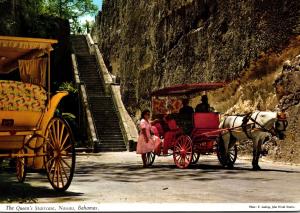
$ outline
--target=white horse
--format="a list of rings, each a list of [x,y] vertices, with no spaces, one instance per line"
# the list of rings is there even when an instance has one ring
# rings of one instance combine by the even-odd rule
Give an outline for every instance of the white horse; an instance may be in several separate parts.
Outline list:
[[[222,153],[221,154],[225,162],[224,164],[229,167],[233,167],[233,164],[230,160],[229,154],[230,154],[228,150],[235,145],[236,141],[240,141],[250,139],[253,141],[253,158],[252,162],[253,170],[260,170],[261,168],[258,164],[259,158],[261,151],[261,145],[266,141],[273,136],[276,136],[280,139],[284,139],[284,132],[287,126],[287,122],[285,113],[270,112],[264,111],[256,111],[256,112],[242,116],[228,116],[220,123],[219,128],[225,129],[221,135],[220,140],[222,146],[223,144]]]

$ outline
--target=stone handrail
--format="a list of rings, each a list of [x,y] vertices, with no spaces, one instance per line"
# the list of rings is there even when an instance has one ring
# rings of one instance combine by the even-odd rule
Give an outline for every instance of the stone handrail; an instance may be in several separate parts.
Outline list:
[[[99,141],[95,128],[95,124],[89,108],[88,99],[85,86],[80,80],[77,62],[75,54],[71,54],[73,69],[75,81],[76,85],[80,85],[80,90],[83,103],[83,106],[86,114],[88,125],[89,130],[93,143],[99,143]]]
[[[114,84],[113,77],[109,72],[104,62],[103,57],[97,45],[93,41],[90,35],[88,33],[87,38],[90,47],[94,49],[94,51],[90,51],[90,52],[94,52],[95,55],[97,60],[100,67],[100,73],[103,79],[106,86],[107,92],[111,94],[113,99],[114,105],[115,103],[117,113],[120,120],[121,128],[124,134],[122,134],[126,137],[124,138],[126,143],[127,148],[130,152],[130,147],[136,143],[138,138],[138,132],[135,124],[132,119],[129,115],[123,103],[121,98],[120,87],[119,85]]]
[[[115,85],[111,84],[111,92],[115,106],[116,106],[118,115],[120,119],[120,122],[122,130],[125,133],[127,150],[132,151],[131,149],[134,149],[134,143],[137,142],[138,136],[138,132],[135,124],[130,116],[127,111],[123,103],[121,98],[120,87],[119,85]]]
[[[93,41],[90,35],[91,34],[87,34],[86,38],[90,51],[91,54],[95,54],[97,60],[100,67],[100,75],[101,75],[104,82],[103,82],[105,86],[105,91],[107,95],[110,91],[109,86],[112,82],[113,84],[113,80],[112,76],[108,70],[106,66],[102,55],[98,47]]]
[[[89,49],[90,54],[94,55],[92,54],[94,54],[94,50],[96,50],[92,47],[94,46],[94,42],[91,37],[90,34],[87,34],[86,38]]]

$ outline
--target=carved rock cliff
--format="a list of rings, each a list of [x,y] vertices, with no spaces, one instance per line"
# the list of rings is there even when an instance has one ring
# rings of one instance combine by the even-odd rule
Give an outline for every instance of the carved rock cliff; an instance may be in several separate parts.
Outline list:
[[[262,52],[273,51],[280,51],[289,41],[291,37],[300,33],[299,18],[300,2],[295,0],[266,1],[260,0],[235,1],[231,0],[178,0],[148,1],[122,0],[118,1],[106,0],[96,20],[96,25],[93,31],[93,36],[97,41],[100,48],[105,57],[106,62],[112,73],[120,77],[124,102],[128,107],[141,108],[149,105],[149,94],[153,89],[180,83],[189,83],[203,81],[217,81],[231,80],[239,77],[243,70],[249,67],[251,62],[258,59]]]
[[[141,110],[150,107],[150,92],[156,89],[176,84],[200,82],[223,81],[229,82],[227,87],[210,94],[208,99],[215,109],[226,114],[240,114],[256,110],[275,110],[279,108],[283,109],[288,105],[285,100],[293,104],[297,102],[292,94],[288,83],[283,83],[282,95],[275,87],[280,80],[276,80],[281,75],[284,61],[293,59],[300,54],[300,1],[294,0],[281,0],[277,1],[255,0],[238,1],[230,0],[173,0],[151,1],[121,0],[117,1],[106,0],[96,19],[92,34],[105,58],[105,62],[112,74],[120,77],[122,97],[128,111],[134,115]],[[291,139],[300,133],[296,126],[300,124],[293,117],[300,115],[297,106],[290,109],[290,123],[296,122],[295,127],[297,134],[291,133],[285,142],[290,146],[300,139]],[[191,103],[194,108],[200,98],[196,98]],[[292,152],[290,148],[283,148],[285,153]],[[282,158],[292,160],[294,154]]]

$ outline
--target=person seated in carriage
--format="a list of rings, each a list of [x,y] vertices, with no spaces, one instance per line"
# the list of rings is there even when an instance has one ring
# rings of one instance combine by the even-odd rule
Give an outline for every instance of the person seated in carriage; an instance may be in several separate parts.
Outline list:
[[[208,102],[208,98],[207,95],[203,95],[201,98],[201,103],[198,104],[195,109],[195,112],[212,112],[214,111],[214,107],[213,109]]]
[[[191,133],[192,129],[192,122],[193,118],[194,110],[190,105],[189,107],[189,99],[183,99],[182,102],[183,107],[179,110],[178,117],[178,122],[181,127],[182,127],[184,132],[189,135]]]
[[[179,114],[188,118],[192,118],[194,111],[194,109],[190,106],[189,105],[189,99],[183,99],[182,101],[182,105],[183,105],[181,109],[179,110]]]

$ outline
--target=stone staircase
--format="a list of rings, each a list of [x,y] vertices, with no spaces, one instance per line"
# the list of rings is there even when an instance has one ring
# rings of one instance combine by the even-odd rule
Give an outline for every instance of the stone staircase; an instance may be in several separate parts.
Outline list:
[[[126,151],[126,147],[124,141],[121,129],[119,123],[119,119],[111,96],[107,96],[105,93],[105,90],[101,76],[99,74],[97,62],[95,56],[90,54],[85,36],[81,35],[76,36],[71,37],[72,44],[76,57],[78,65],[78,69],[81,83],[82,82],[85,84],[87,93],[90,110],[91,111],[97,133],[100,143],[95,146],[95,152],[114,151]]]

